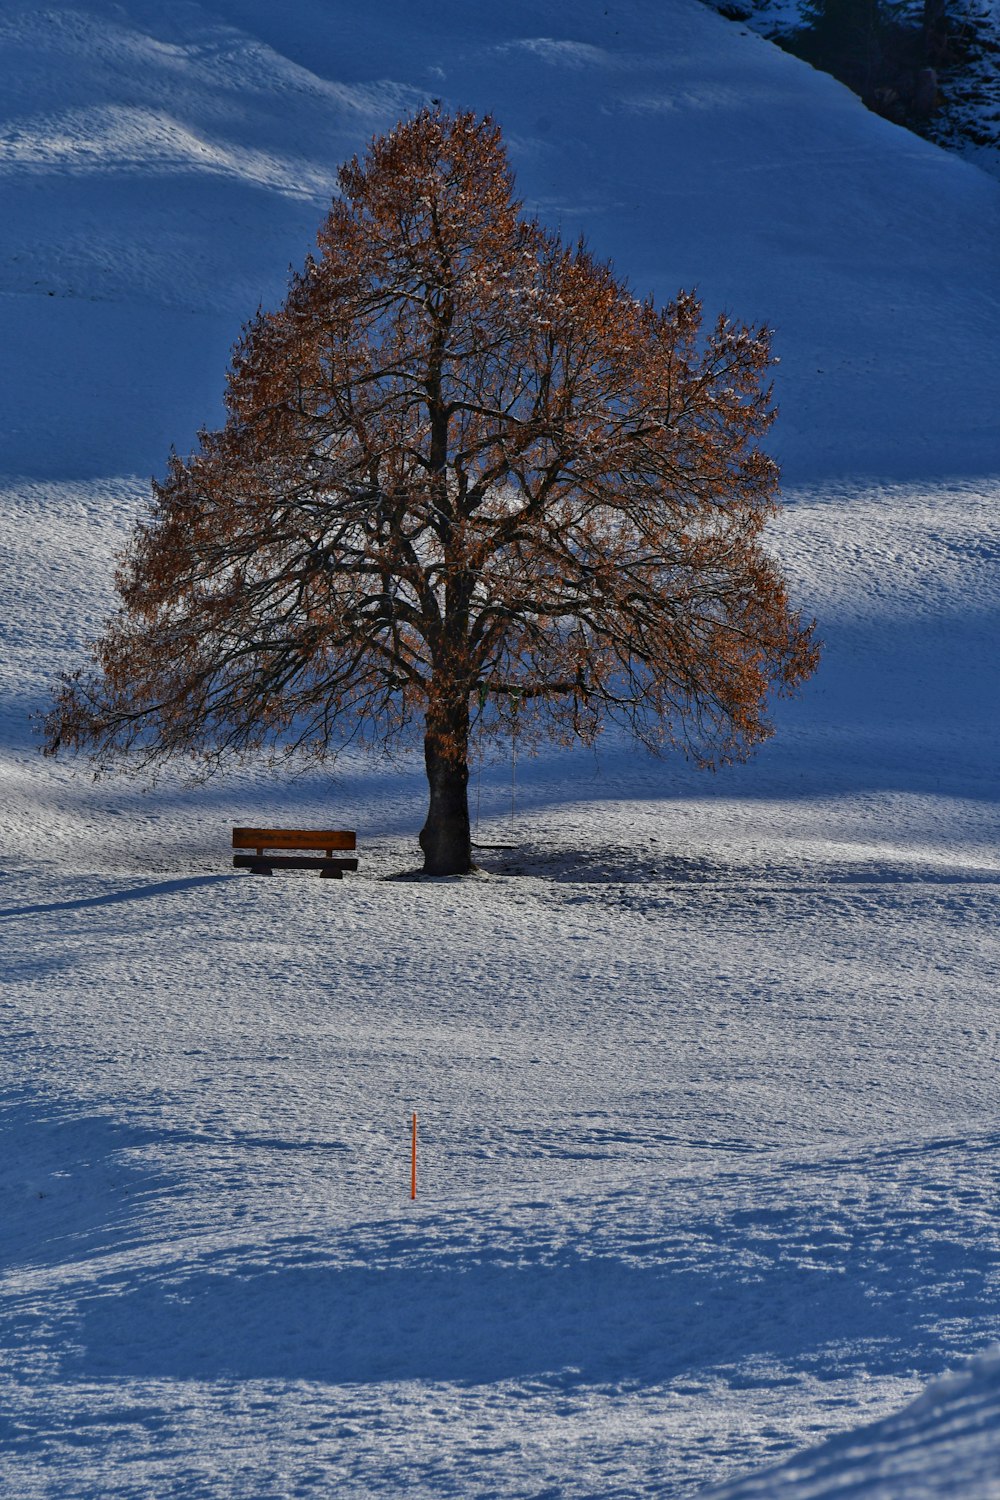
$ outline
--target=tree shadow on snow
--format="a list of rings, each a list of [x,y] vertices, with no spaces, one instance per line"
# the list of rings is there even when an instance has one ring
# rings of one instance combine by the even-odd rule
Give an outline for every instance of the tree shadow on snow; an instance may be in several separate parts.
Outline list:
[[[151,1172],[137,1153],[156,1138],[148,1132],[131,1129],[110,1116],[26,1089],[0,1097],[0,1136],[5,1146],[0,1158],[0,1198],[5,1208],[0,1220],[0,1265],[54,1265],[98,1255],[110,1248],[121,1250],[140,1236],[139,1225],[149,1205],[175,1186],[160,1170]]]
[[[541,842],[525,838],[519,846],[480,847],[476,852],[477,863],[486,874],[509,877],[526,876],[558,884],[630,885],[674,887],[698,886],[750,892],[761,889],[806,894],[829,892],[852,886],[938,886],[965,885],[1000,886],[1000,872],[934,868],[892,859],[852,860],[823,859],[811,864],[790,861],[751,864],[702,855],[687,856],[670,851],[667,842],[645,837],[631,845],[609,843],[580,849],[562,843],[548,847]]]
[[[240,878],[234,873],[201,875],[166,881],[109,892],[96,896],[75,898],[71,900],[33,904],[17,907],[0,908],[0,918],[7,918],[114,905],[132,901],[149,899],[199,887]]]
[[[497,1252],[463,1243],[455,1223],[441,1221],[405,1253],[388,1244],[367,1264],[336,1260],[304,1239],[204,1256],[196,1263],[115,1272],[77,1304],[61,1346],[63,1373],[79,1378],[282,1379],[344,1384],[423,1380],[474,1384],[541,1377],[564,1387],[607,1384],[652,1385],[714,1372],[735,1386],[785,1385],[802,1376],[831,1380],[858,1373],[931,1375],[997,1335],[994,1290],[1000,1255],[985,1229],[980,1243],[930,1232],[906,1210],[894,1213],[892,1194],[883,1199],[862,1243],[827,1236],[809,1208],[794,1200],[689,1225],[684,1249],[663,1243],[649,1257],[589,1254],[586,1246],[553,1243]]]

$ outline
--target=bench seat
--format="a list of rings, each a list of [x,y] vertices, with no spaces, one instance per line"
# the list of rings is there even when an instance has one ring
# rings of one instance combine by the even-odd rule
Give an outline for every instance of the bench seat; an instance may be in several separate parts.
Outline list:
[[[253,874],[270,875],[276,870],[299,869],[318,869],[322,877],[341,879],[345,871],[357,871],[358,857],[334,855],[334,851],[356,849],[356,832],[346,830],[316,830],[237,827],[233,829],[233,849],[252,851],[233,855],[233,867],[249,869]],[[281,854],[269,852],[275,850],[323,850],[322,854]]]

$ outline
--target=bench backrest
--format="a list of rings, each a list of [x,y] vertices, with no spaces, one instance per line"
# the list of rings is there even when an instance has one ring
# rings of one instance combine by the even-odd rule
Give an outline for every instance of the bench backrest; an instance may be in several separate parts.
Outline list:
[[[263,855],[265,849],[321,849],[331,856],[334,850],[354,850],[356,846],[356,832],[344,830],[317,830],[233,827],[232,846],[237,849],[255,849],[257,853]]]

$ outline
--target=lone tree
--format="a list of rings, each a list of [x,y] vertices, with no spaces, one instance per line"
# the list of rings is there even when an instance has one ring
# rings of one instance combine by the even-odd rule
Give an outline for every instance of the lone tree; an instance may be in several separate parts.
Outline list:
[[[467,789],[470,745],[505,735],[515,717],[521,734],[590,743],[606,722],[620,722],[653,751],[678,745],[705,767],[743,758],[769,734],[767,698],[793,689],[815,668],[816,650],[759,538],[776,505],[777,467],[756,445],[771,421],[768,331],[720,320],[703,334],[699,302],[686,292],[665,309],[635,299],[608,266],[521,215],[500,131],[491,120],[427,109],[381,138],[339,172],[340,194],[318,236],[318,252],[292,280],[284,307],[255,317],[235,349],[226,392],[227,420],[187,460],[175,456],[119,566],[121,608],[94,649],[95,671],[65,679],[46,721],[47,750],[90,748],[100,766],[123,758],[139,770],[184,752],[210,771],[224,755],[284,747],[324,758],[349,741],[382,750],[421,731],[431,800],[420,838],[428,874],[447,875],[472,869]]]

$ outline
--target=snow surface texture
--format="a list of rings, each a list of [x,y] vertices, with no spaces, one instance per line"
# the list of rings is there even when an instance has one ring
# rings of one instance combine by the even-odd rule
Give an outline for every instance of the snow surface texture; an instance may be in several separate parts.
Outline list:
[[[918,1393],[1000,1339],[996,983],[1000,944],[997,612],[1000,598],[1000,466],[995,377],[1000,186],[867,112],[845,90],[688,0],[502,7],[253,2],[24,5],[4,0],[0,316],[15,375],[0,410],[6,478],[0,487],[0,919],[4,1154],[0,1158],[0,1482],[19,1497],[691,1496],[717,1484],[729,1495],[1000,1496],[1000,1380],[990,1359]],[[75,665],[111,603],[112,555],[143,506],[144,476],[218,414],[226,352],[244,316],[281,296],[285,266],[306,253],[342,159],[427,96],[496,113],[508,135],[526,202],[570,236],[582,230],[645,293],[698,282],[708,306],[777,325],[789,506],[771,532],[802,608],[818,616],[827,651],[815,684],[778,714],[778,737],[751,766],[710,779],[623,750],[518,763],[484,768],[473,787],[482,844],[483,879],[435,884],[379,878],[413,868],[424,794],[419,766],[341,765],[339,777],[285,781],[253,769],[199,790],[170,775],[151,794],[37,758],[26,721],[59,671]],[[306,876],[260,881],[227,870],[230,824],[303,820],[359,827],[362,873],[337,885]],[[420,1194],[409,1203],[409,1111],[421,1120]]]
[[[915,1500],[938,1496],[993,1497],[1000,1491],[997,1469],[996,1436],[997,1407],[1000,1400],[1000,1359],[995,1353],[976,1360],[965,1371],[935,1383],[903,1412],[863,1429],[836,1438],[782,1465],[712,1493],[716,1500],[760,1500],[764,1497],[804,1500],[852,1496],[875,1500],[897,1496]]]

